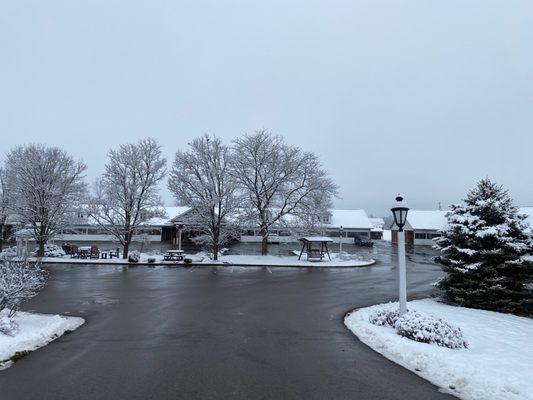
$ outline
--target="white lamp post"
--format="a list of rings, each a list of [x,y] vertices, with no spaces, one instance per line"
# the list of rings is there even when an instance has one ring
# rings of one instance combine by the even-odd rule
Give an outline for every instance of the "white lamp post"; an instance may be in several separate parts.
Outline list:
[[[339,258],[342,252],[343,236],[343,228],[344,227],[340,226],[339,233],[339,242],[340,246],[339,251]]]
[[[406,278],[406,268],[405,245],[405,234],[403,228],[406,222],[407,216],[409,209],[406,203],[401,195],[397,195],[396,201],[391,209],[395,223],[398,227],[398,253],[399,275],[399,310],[401,316],[407,311]]]

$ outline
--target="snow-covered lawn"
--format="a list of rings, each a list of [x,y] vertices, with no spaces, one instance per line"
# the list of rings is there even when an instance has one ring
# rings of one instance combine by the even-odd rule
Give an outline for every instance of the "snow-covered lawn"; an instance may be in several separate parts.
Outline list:
[[[37,349],[49,343],[62,335],[67,331],[72,331],[76,329],[85,322],[83,318],[77,317],[54,315],[38,314],[22,312],[18,312],[14,318],[19,326],[19,332],[14,336],[9,336],[0,333],[0,370],[12,364],[11,358],[17,354],[22,355],[26,353]]]
[[[397,303],[367,307],[353,312],[345,318],[345,324],[363,342],[386,357],[463,399],[490,400],[518,400],[533,399],[533,319],[505,314],[445,305],[429,299],[408,302],[408,308],[424,314],[430,314],[462,329],[468,345],[468,349],[450,349],[431,344],[416,342],[398,335],[393,327],[372,325],[369,321],[369,316],[379,308],[397,307]]]
[[[375,263],[373,259],[368,260],[350,259],[336,259],[335,254],[331,254],[331,261],[326,257],[321,261],[309,261],[305,260],[305,254],[300,261],[297,256],[279,256],[269,255],[265,256],[257,255],[228,255],[220,257],[220,261],[237,265],[257,265],[280,266],[294,266],[331,267],[347,267],[368,266]]]

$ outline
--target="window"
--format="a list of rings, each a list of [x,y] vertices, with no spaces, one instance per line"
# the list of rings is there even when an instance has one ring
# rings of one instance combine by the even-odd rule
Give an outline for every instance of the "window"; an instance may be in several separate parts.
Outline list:
[[[415,239],[426,239],[427,237],[426,233],[415,233]]]
[[[430,234],[428,233],[427,235],[428,239],[432,239],[442,236],[439,234]]]

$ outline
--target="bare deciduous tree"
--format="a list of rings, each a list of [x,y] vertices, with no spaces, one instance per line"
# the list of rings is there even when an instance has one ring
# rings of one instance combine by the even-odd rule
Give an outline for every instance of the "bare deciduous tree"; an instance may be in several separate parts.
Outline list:
[[[234,141],[233,152],[233,171],[235,178],[239,181],[241,189],[245,195],[245,207],[248,220],[258,225],[262,238],[262,254],[266,255],[268,251],[268,237],[270,228],[276,224],[282,224],[286,218],[301,218],[308,222],[310,217],[317,216],[326,213],[331,206],[332,197],[337,194],[337,187],[322,166],[316,155],[285,143],[282,137],[273,135],[264,130],[251,135],[247,135]]]
[[[38,143],[26,146],[19,146],[8,154],[6,162],[6,189],[9,193],[8,209],[19,217],[22,223],[30,226],[34,238],[38,245],[38,256],[43,256],[44,246],[57,232],[68,224],[70,214],[77,206],[85,191],[84,174],[86,167],[82,161],[77,162],[62,150],[55,147],[47,147]]]
[[[170,175],[168,186],[180,204],[191,207],[192,219],[201,227],[202,233],[195,239],[199,243],[208,246],[213,255],[213,259],[217,260],[219,251],[222,246],[236,235],[232,224],[228,224],[228,220],[235,211],[238,204],[237,200],[236,181],[230,171],[230,149],[222,143],[222,139],[212,136],[205,135],[194,140],[189,146],[189,150],[185,152],[177,151]]]
[[[123,144],[116,150],[110,150],[108,155],[109,160],[105,167],[105,171],[101,178],[96,182],[93,195],[89,206],[89,214],[96,222],[100,226],[119,241],[123,247],[123,258],[127,259],[130,246],[135,230],[151,217],[164,216],[164,212],[161,208],[162,202],[159,196],[158,185],[165,175],[166,160],[162,155],[161,147],[154,138],[141,139],[137,144]]]
[[[5,168],[0,168],[0,251],[2,250],[3,246],[4,235],[6,224],[8,218],[9,212],[8,204],[9,198],[7,186],[6,173]]]

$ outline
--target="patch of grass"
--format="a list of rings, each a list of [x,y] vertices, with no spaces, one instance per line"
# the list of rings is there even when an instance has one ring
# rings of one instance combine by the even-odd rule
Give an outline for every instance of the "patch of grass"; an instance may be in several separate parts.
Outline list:
[[[18,351],[12,356],[11,356],[9,360],[15,362],[20,359],[28,355],[31,352],[28,350],[21,350],[23,351]]]

